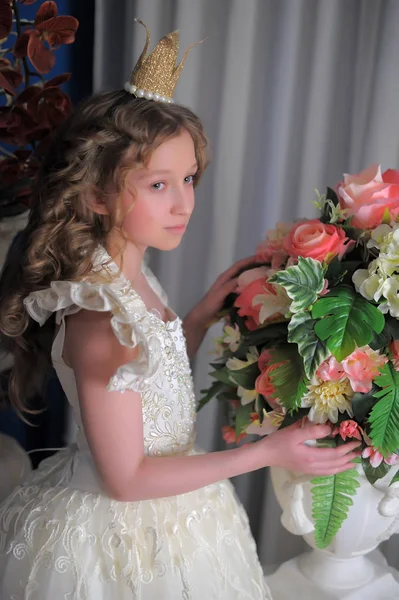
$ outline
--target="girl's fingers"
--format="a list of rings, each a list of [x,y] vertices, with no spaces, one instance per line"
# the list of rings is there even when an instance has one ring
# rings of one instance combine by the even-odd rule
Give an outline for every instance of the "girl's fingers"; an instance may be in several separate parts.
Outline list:
[[[256,263],[256,256],[251,256],[240,260],[235,263],[229,268],[220,275],[217,280],[220,283],[224,283],[232,277],[239,271],[248,265]]]
[[[361,446],[361,442],[359,441],[352,441],[354,442],[349,442],[344,444],[344,445],[339,446],[335,449],[338,454],[344,455],[348,453]]]
[[[359,453],[354,452],[346,455],[342,457],[337,457],[333,460],[318,461],[313,463],[316,469],[321,469],[338,468],[346,465],[350,465],[353,467],[354,463],[353,462],[357,457],[358,459]]]
[[[310,452],[314,455],[313,458],[318,461],[322,461],[323,460],[327,461],[342,458],[340,457],[345,457],[350,453],[354,452],[356,448],[360,448],[360,443],[356,441],[357,442],[351,442],[341,446],[333,448],[310,448]]]
[[[316,476],[329,476],[333,475],[350,470],[354,468],[354,463],[347,463],[341,466],[327,467],[321,468],[323,467],[316,467],[307,469],[307,473]]]

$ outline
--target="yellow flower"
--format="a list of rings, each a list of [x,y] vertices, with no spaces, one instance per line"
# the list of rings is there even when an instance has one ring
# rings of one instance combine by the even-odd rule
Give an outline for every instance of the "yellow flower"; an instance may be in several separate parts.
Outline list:
[[[250,347],[246,359],[248,360],[242,360],[235,357],[227,359],[226,365],[229,370],[235,371],[240,370],[258,361],[259,355],[258,351],[257,351],[256,347]]]
[[[234,327],[227,325],[225,326],[223,331],[225,335],[223,340],[225,344],[227,344],[232,352],[235,352],[238,348],[240,343],[241,335],[237,324],[235,324]]]
[[[285,416],[285,408],[281,408],[267,412],[264,408],[263,410],[263,421],[261,425],[259,418],[253,420],[251,423],[246,429],[246,434],[252,434],[261,436],[270,434],[278,430]]]
[[[240,399],[242,405],[246,405],[258,399],[258,394],[255,389],[251,390],[248,390],[240,386],[238,386],[237,391],[237,393]]]
[[[342,413],[346,411],[352,417],[351,400],[354,393],[347,378],[335,381],[323,381],[316,377],[312,381],[308,387],[308,391],[302,399],[301,407],[311,407],[308,416],[309,420],[318,423],[325,423],[328,419],[335,424],[338,419],[338,412]]]

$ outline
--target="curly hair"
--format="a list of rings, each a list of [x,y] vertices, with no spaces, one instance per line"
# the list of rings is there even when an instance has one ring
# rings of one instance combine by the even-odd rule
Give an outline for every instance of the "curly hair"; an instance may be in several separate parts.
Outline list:
[[[29,221],[18,242],[13,259],[7,260],[0,279],[0,340],[2,349],[13,355],[14,364],[9,387],[9,400],[18,412],[31,412],[26,402],[34,391],[40,390],[45,373],[51,365],[51,347],[55,332],[55,320],[54,316],[41,327],[29,316],[24,306],[24,299],[32,292],[47,288],[55,280],[81,280],[91,272],[94,251],[99,244],[105,244],[108,235],[115,223],[112,217],[96,214],[90,209],[89,196],[102,198],[110,194],[120,194],[124,185],[124,173],[133,167],[147,164],[153,151],[165,140],[186,129],[193,139],[198,168],[194,184],[197,184],[206,166],[206,140],[200,120],[188,109],[182,106],[139,99],[124,91],[100,93],[81,103],[59,128],[43,161],[36,183]]]

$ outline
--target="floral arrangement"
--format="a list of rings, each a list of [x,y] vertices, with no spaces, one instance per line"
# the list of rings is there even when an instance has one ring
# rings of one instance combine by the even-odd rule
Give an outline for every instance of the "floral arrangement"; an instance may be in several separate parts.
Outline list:
[[[0,106],[0,154],[0,217],[14,216],[23,212],[28,208],[34,179],[39,168],[41,159],[48,146],[52,132],[66,117],[72,108],[70,99],[59,87],[70,79],[70,74],[66,73],[45,81],[43,75],[49,73],[55,64],[55,51],[60,45],[73,43],[79,22],[72,16],[58,16],[57,4],[52,1],[46,1],[41,3],[33,20],[23,19],[20,13],[21,5],[31,5],[37,0],[0,0],[0,94],[3,101]]]
[[[382,173],[380,166],[373,165],[356,175],[345,175],[334,191],[330,188],[314,202],[321,213],[318,219],[301,220],[289,225],[278,225],[257,248],[257,263],[239,275],[236,292],[229,298],[224,311],[223,333],[216,341],[217,360],[212,364],[212,385],[204,391],[200,408],[214,396],[224,403],[229,424],[223,428],[223,437],[229,443],[236,443],[250,434],[264,435],[304,418],[316,423],[331,423],[331,435],[321,444],[335,446],[354,438],[362,445],[362,457],[358,461],[371,484],[386,475],[398,460],[399,438],[399,242],[399,171],[390,169]],[[355,468],[343,473],[312,480],[313,506],[316,545],[321,548],[328,546],[346,518],[358,485],[359,469]],[[391,483],[399,479],[395,474]]]

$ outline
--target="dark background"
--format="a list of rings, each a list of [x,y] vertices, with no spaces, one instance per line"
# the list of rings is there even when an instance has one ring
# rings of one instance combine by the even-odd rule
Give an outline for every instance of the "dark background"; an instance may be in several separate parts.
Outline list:
[[[75,43],[61,46],[55,51],[56,61],[55,66],[45,78],[47,80],[61,73],[72,72],[72,78],[62,88],[71,98],[74,105],[92,92],[92,77],[95,7],[95,0],[57,0],[58,15],[70,15],[78,19],[79,23]],[[29,404],[42,411],[38,414],[27,417],[31,424],[24,423],[12,409],[6,409],[0,410],[0,431],[16,438],[27,451],[39,448],[56,448],[64,445],[64,434],[66,426],[66,400],[54,371],[49,374],[43,397],[34,397]],[[37,2],[29,6],[19,5],[21,18],[33,19],[41,3]],[[32,462],[35,467],[49,453],[39,452],[31,455]],[[0,385],[3,390],[7,388],[8,372],[0,373]]]

